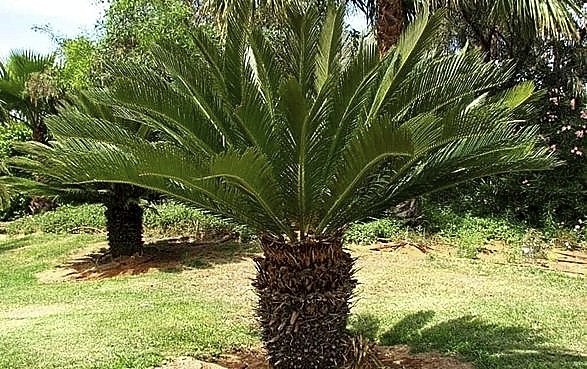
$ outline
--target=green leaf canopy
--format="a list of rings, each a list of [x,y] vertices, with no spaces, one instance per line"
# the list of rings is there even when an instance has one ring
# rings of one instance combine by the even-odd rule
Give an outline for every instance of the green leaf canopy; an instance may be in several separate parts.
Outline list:
[[[34,76],[50,71],[55,65],[55,59],[54,55],[43,55],[30,51],[12,51],[4,62],[0,61],[0,106],[4,111],[0,111],[0,122],[4,122],[10,119],[16,119],[21,120],[29,125],[33,125],[37,119],[44,107],[41,101],[36,101],[29,93],[27,85]]]
[[[250,20],[251,13],[246,1],[232,3],[227,16],[227,31],[221,47],[197,30],[191,35],[201,54],[197,57],[172,44],[158,45],[153,50],[158,69],[129,65],[112,67],[119,80],[110,90],[93,93],[95,100],[111,105],[114,112],[127,121],[137,121],[161,132],[163,140],[151,142],[110,121],[94,118],[74,108],[66,109],[48,123],[57,141],[52,147],[36,144],[27,146],[28,159],[20,159],[15,165],[70,183],[104,182],[129,183],[162,192],[250,226],[262,233],[279,237],[285,234],[290,240],[338,232],[349,223],[377,215],[400,201],[474,178],[506,172],[546,169],[556,162],[538,143],[535,127],[522,128],[519,121],[533,112],[534,86],[528,82],[498,93],[491,93],[511,79],[511,68],[484,62],[478,52],[466,50],[442,56],[434,49],[445,13],[424,14],[409,26],[397,46],[381,60],[374,44],[365,41],[357,52],[350,55],[344,46],[343,8],[331,6],[325,15],[300,5],[288,6],[285,42],[276,46]]]

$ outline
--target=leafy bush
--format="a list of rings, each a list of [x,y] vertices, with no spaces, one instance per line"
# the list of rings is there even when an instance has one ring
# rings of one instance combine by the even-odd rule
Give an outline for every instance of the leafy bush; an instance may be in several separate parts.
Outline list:
[[[210,237],[221,235],[235,231],[235,226],[227,222],[215,217],[207,215],[196,209],[181,204],[173,203],[163,203],[150,208],[145,212],[144,223],[147,234],[154,235],[196,235]]]
[[[446,207],[426,207],[424,216],[428,223],[427,227],[430,232],[436,233],[453,245],[457,246],[462,256],[469,257],[475,257],[479,251],[487,242],[495,240],[502,241],[514,249],[520,250],[527,230],[523,225],[502,217],[481,217],[466,213],[464,214],[458,213],[451,209]]]
[[[244,229],[212,216],[206,215],[200,211],[180,204],[172,203],[162,203],[149,208],[145,213],[144,220],[145,234],[152,237],[161,236],[179,236],[190,235],[209,238],[232,232],[239,233],[242,238],[250,238],[250,234]],[[20,234],[28,234],[40,232],[49,233],[70,233],[105,232],[104,207],[96,204],[75,206],[67,205],[60,207],[56,210],[33,216],[27,216],[5,224],[5,231],[9,234],[13,235]]]
[[[429,203],[424,209],[424,217],[427,223],[426,228],[428,232],[436,233],[451,244],[457,246],[462,256],[469,257],[475,257],[484,246],[493,241],[501,241],[507,249],[509,259],[514,260],[520,257],[539,258],[545,258],[547,250],[554,247],[566,249],[583,248],[585,244],[585,227],[579,229],[571,230],[558,226],[552,226],[535,229],[516,219],[500,216],[480,216],[465,212],[457,211],[449,207],[443,207]]]
[[[568,249],[584,247],[585,227],[577,231],[572,231],[561,228],[547,228],[535,229],[516,219],[500,216],[482,216],[474,214],[456,206],[442,206],[435,202],[425,201],[422,207],[422,217],[418,221],[418,225],[404,225],[405,222],[397,218],[385,218],[360,224],[356,224],[349,228],[345,234],[345,242],[363,245],[373,244],[380,239],[395,239],[400,238],[420,239],[429,235],[439,236],[443,243],[456,247],[459,256],[472,258],[477,257],[479,253],[490,245],[496,246],[500,243],[499,248],[509,260],[515,260],[521,257],[538,258],[546,258],[547,250],[553,247]]]
[[[11,123],[4,125],[0,125],[0,160],[4,161],[8,158],[14,154],[13,147],[14,142],[24,141],[30,139],[31,133],[30,129],[24,124],[16,123],[11,122]]]
[[[55,210],[36,215],[31,215],[23,217],[11,222],[7,223],[5,228],[7,233],[12,235],[17,234],[30,234],[39,232],[48,233],[81,233],[93,230],[103,231],[105,228],[104,208],[100,205],[89,205],[75,206],[65,205]]]
[[[14,122],[9,122],[8,124],[0,125],[0,163],[3,166],[7,159],[14,155],[14,143],[25,141],[31,137],[31,131],[26,125]],[[9,206],[3,209],[0,209],[0,221],[4,221],[16,218],[24,215],[28,212],[29,198],[24,195],[16,193],[11,193]]]
[[[402,229],[401,223],[398,219],[390,218],[382,218],[384,219],[375,220],[371,222],[356,224],[350,227],[346,232],[344,238],[347,243],[359,244],[361,245],[374,243],[379,239],[388,239],[397,235]]]

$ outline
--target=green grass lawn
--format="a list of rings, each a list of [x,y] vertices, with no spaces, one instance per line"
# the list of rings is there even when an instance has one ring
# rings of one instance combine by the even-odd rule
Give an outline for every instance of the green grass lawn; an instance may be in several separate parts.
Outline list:
[[[33,235],[25,237],[0,240],[0,368],[13,369],[86,368],[90,369],[147,368],[159,364],[164,358],[185,355],[207,357],[238,348],[258,347],[259,342],[252,312],[256,297],[250,287],[250,280],[254,275],[250,249],[229,245],[223,246],[211,256],[187,261],[184,270],[171,270],[102,280],[41,284],[35,274],[51,268],[84,249],[98,248],[103,237],[83,235]],[[369,330],[384,344],[404,343],[419,351],[433,350],[454,354],[474,363],[477,368],[587,368],[587,331],[587,288],[585,280],[535,268],[493,264],[463,259],[450,260],[440,256],[413,257],[398,253],[369,251],[367,247],[354,247],[353,251],[359,258],[359,292],[354,309],[361,331]]]

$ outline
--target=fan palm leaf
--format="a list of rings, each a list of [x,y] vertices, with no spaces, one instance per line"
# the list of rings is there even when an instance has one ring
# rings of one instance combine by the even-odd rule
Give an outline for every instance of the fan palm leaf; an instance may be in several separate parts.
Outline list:
[[[536,34],[544,37],[567,38],[575,38],[577,34],[577,27],[573,17],[582,13],[581,5],[575,0],[419,0],[410,2],[405,2],[407,11],[415,14],[431,5],[435,9],[445,7],[455,9],[475,12],[484,11],[487,18],[487,24],[512,27],[518,34],[526,39],[535,38]],[[365,13],[369,20],[373,22],[378,18],[377,0],[349,0],[352,4]]]

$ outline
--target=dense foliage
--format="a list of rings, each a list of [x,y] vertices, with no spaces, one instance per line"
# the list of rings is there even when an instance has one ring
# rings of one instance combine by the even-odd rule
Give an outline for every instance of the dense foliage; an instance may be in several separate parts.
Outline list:
[[[181,204],[169,203],[164,203],[149,207],[145,213],[144,227],[147,236],[188,236],[212,238],[230,233],[242,233],[246,236],[246,230],[239,231],[237,227],[214,217],[208,216],[199,211]],[[104,207],[98,204],[93,205],[83,205],[77,206],[65,205],[51,212],[21,218],[6,224],[4,230],[11,235],[31,234],[40,232],[61,234],[72,233],[93,233],[106,231],[106,219],[104,215]]]
[[[585,8],[585,1],[561,1],[552,7],[552,22],[544,22],[548,18],[534,17],[543,23],[536,24],[533,32],[531,25],[512,23],[506,11],[515,8],[504,6],[508,1],[486,2],[497,7],[495,17],[489,10],[477,6],[478,1],[466,2],[452,10],[453,17],[448,38],[462,43],[470,42],[482,48],[490,59],[500,61],[513,60],[516,68],[515,80],[533,80],[546,91],[539,105],[540,109],[537,119],[544,145],[557,154],[566,163],[552,171],[542,173],[504,176],[460,186],[458,190],[440,194],[436,199],[442,203],[450,202],[467,211],[485,215],[510,216],[536,227],[551,227],[557,225],[581,231],[587,214],[587,161],[585,157],[585,136],[587,102],[585,98],[587,75],[587,26],[581,7]],[[528,14],[540,14],[536,11]],[[535,2],[528,2],[529,7]]]
[[[196,19],[196,8],[186,0],[112,0],[104,2],[106,6],[105,14],[97,25],[100,35],[97,41],[85,36],[61,41],[61,51],[64,61],[64,66],[61,73],[65,86],[71,91],[109,84],[111,80],[110,72],[108,66],[119,61],[132,61],[138,63],[153,63],[149,54],[150,47],[155,43],[166,42],[171,42],[186,48],[191,48],[189,33],[192,28],[210,28],[205,24]]]
[[[16,154],[15,145],[31,139],[31,131],[29,127],[19,122],[12,122],[0,126],[0,167],[4,173],[7,169],[5,167],[9,159]],[[6,189],[0,189],[0,191],[7,191],[0,196],[0,202],[2,206],[0,210],[0,221],[4,221],[25,215],[29,212],[29,198],[25,195],[17,193],[12,193]]]
[[[61,47],[61,53],[64,59],[63,66],[60,72],[60,76],[62,83],[68,91],[76,91],[92,87],[93,83],[93,79],[96,74],[97,60],[100,51],[97,44],[86,36],[81,36],[76,38],[64,40]]]
[[[43,55],[28,51],[14,51],[6,59],[0,61],[0,100],[6,113],[0,116],[0,123],[8,123],[19,122],[28,126],[31,130],[33,140],[46,143],[49,138],[45,121],[47,116],[56,112],[57,102],[62,92],[59,85],[56,70],[55,55]]]

